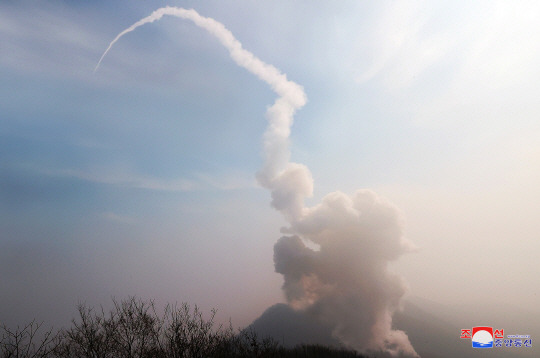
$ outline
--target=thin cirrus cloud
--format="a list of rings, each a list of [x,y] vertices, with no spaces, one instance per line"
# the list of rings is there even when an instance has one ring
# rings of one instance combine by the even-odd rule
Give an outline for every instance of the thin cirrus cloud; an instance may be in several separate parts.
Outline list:
[[[58,177],[71,178],[85,181],[95,183],[127,188],[169,192],[186,192],[202,190],[234,190],[244,188],[255,187],[255,182],[245,173],[236,172],[226,173],[219,176],[203,173],[193,173],[193,179],[178,178],[174,179],[169,179],[153,176],[147,176],[133,173],[128,171],[116,170],[104,170],[59,169],[55,170],[42,170],[41,173],[52,177]]]
[[[131,225],[136,223],[136,219],[130,216],[118,214],[114,212],[109,211],[101,214],[100,216],[105,220],[116,223],[123,224]]]
[[[510,4],[503,2],[469,5],[461,8],[456,5],[437,6],[410,0],[388,8],[383,11],[373,40],[368,46],[374,55],[369,65],[360,67],[356,79],[360,84],[377,78],[385,90],[401,98],[405,107],[412,112],[414,124],[431,126],[444,126],[454,123],[473,122],[489,120],[498,124],[505,119],[501,114],[518,113],[518,117],[523,117],[523,107],[530,111],[534,105],[532,93],[538,88],[533,78],[538,74],[537,65],[540,54],[540,49],[537,45],[540,35],[540,25],[533,14],[538,13],[539,5],[532,2],[518,2]],[[433,73],[441,73],[437,82],[433,82]],[[447,13],[446,17],[441,16],[443,12]]]
[[[375,35],[367,46],[371,48],[373,57],[369,65],[360,69],[356,77],[357,82],[362,83],[381,75],[387,88],[398,89],[410,84],[414,77],[444,53],[444,49],[439,45],[442,41],[435,41],[435,37],[421,38],[421,31],[428,17],[425,12],[420,12],[421,7],[418,1],[405,1],[385,9],[381,15],[381,19],[373,31]]]
[[[90,65],[92,58],[88,55],[98,49],[101,42],[100,37],[83,26],[84,20],[77,21],[77,14],[54,7],[45,7],[21,8],[5,6],[0,14],[0,37],[2,41],[2,50],[0,56],[0,63],[22,72],[32,72],[57,74],[66,73],[79,73],[83,75],[82,69]],[[71,56],[64,56],[69,52]],[[41,51],[36,51],[37,47]]]

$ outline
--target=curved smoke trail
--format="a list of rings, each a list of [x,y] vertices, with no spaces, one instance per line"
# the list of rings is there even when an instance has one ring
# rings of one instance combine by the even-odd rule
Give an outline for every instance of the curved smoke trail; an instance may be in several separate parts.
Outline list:
[[[282,237],[274,246],[274,259],[276,271],[284,275],[285,281],[283,287],[289,304],[334,327],[334,334],[346,344],[360,351],[372,350],[383,351],[392,355],[417,355],[404,332],[392,329],[392,314],[399,308],[399,302],[405,291],[401,278],[387,269],[388,263],[408,251],[411,245],[403,238],[399,214],[396,208],[380,199],[371,191],[359,190],[352,197],[340,192],[329,193],[316,207],[306,208],[303,201],[313,193],[313,181],[310,171],[305,165],[290,162],[289,139],[294,113],[306,103],[307,98],[301,86],[291,81],[275,67],[264,62],[243,48],[241,44],[225,26],[216,20],[199,15],[195,10],[164,6],[118,34],[104,52],[94,70],[98,69],[103,59],[118,40],[126,34],[145,24],[154,22],[167,15],[189,20],[216,37],[227,50],[235,62],[268,84],[278,96],[275,102],[267,111],[268,127],[264,135],[264,166],[257,174],[258,182],[271,191],[272,206],[282,213],[291,226],[282,230],[291,235]],[[304,239],[320,245],[320,250],[316,251],[304,246]]]

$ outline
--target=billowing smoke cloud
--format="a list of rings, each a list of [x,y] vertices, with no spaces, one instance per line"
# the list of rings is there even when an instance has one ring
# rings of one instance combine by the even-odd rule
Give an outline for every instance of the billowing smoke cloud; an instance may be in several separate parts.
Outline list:
[[[319,205],[310,208],[304,206],[304,200],[313,194],[313,181],[310,171],[305,165],[290,162],[289,139],[294,113],[305,104],[307,99],[302,87],[291,81],[275,67],[265,63],[243,48],[241,44],[224,25],[210,18],[200,16],[195,10],[164,6],[120,33],[109,45],[96,66],[96,71],[111,47],[124,35],[145,24],[153,22],[167,15],[190,20],[216,37],[228,50],[231,57],[236,63],[267,83],[279,97],[267,111],[268,127],[264,135],[264,166],[256,175],[260,184],[271,191],[272,206],[281,212],[290,225],[282,230],[286,235],[275,244],[274,257],[276,271],[284,275],[285,282],[283,287],[287,300],[291,306],[313,316],[322,323],[331,327],[334,335],[347,345],[360,351],[370,350],[383,351],[392,355],[416,355],[405,333],[392,329],[392,314],[399,308],[399,302],[405,291],[401,278],[388,270],[388,263],[409,250],[410,244],[403,238],[399,213],[392,205],[379,198],[372,191],[360,190],[350,197],[340,192],[329,193]],[[307,242],[316,243],[321,249],[314,250],[306,246]]]
[[[284,275],[285,282],[283,287],[288,301],[292,306],[318,318],[323,323],[334,327],[333,333],[345,344],[359,350],[384,351],[392,355],[417,355],[404,332],[392,329],[392,315],[399,307],[399,302],[405,291],[401,278],[387,269],[388,262],[396,259],[412,247],[403,239],[401,222],[398,210],[369,190],[359,190],[352,197],[340,192],[329,193],[318,206],[304,209],[302,217],[294,221],[287,230],[292,235],[282,237],[273,248],[276,271]],[[310,241],[319,245],[320,249],[316,252],[305,245],[303,241]]]

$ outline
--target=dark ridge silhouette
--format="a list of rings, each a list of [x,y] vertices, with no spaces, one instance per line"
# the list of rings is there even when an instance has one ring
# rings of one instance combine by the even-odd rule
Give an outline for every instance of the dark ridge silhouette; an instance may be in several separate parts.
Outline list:
[[[404,330],[408,335],[411,342],[420,356],[424,358],[482,357],[499,358],[513,358],[536,357],[532,351],[513,348],[497,348],[485,350],[472,348],[470,339],[460,339],[460,329],[470,327],[465,323],[459,324],[453,321],[465,322],[462,318],[466,314],[454,312],[454,320],[446,317],[450,310],[448,306],[416,298],[412,300],[405,300],[403,311],[396,312],[393,318],[393,323],[397,329]],[[478,322],[488,322],[479,320]]]
[[[259,335],[265,337],[271,337],[286,347],[293,347],[302,344],[315,344],[343,348],[342,344],[338,340],[333,337],[331,327],[321,324],[314,318],[302,312],[293,310],[288,304],[279,303],[270,307],[248,327]]]

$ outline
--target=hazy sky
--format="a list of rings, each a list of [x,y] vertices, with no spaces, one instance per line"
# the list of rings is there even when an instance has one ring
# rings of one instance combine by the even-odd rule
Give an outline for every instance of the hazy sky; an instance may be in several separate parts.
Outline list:
[[[291,80],[302,85],[309,101],[296,115],[291,137],[292,160],[309,166],[314,177],[314,197],[306,202],[314,205],[326,194],[337,189],[350,194],[358,188],[370,188],[394,203],[403,213],[407,238],[420,248],[391,265],[408,282],[410,294],[446,304],[508,304],[539,312],[540,198],[540,40],[539,3],[518,1],[264,1],[146,1],[2,1],[0,11],[0,322],[21,323],[35,317],[57,324],[69,322],[80,300],[96,305],[133,294],[163,302],[185,301],[219,309],[220,320],[231,317],[236,325],[248,324],[270,305],[283,300],[281,275],[274,272],[273,247],[286,221],[270,206],[270,194],[256,183],[255,174],[262,166],[262,136],[266,126],[265,111],[277,97],[265,84],[232,62],[226,50],[210,35],[188,22],[170,17],[138,29],[119,40],[94,75],[93,70],[106,46],[119,32],[162,5],[183,6],[222,22],[250,52],[285,72]]]

